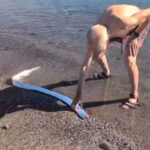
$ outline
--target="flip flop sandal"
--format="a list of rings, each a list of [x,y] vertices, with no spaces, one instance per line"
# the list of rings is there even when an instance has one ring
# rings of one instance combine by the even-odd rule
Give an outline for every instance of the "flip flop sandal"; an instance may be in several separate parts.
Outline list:
[[[135,99],[133,95],[134,94],[130,94],[130,97],[129,98],[122,106],[123,109],[130,109],[131,108],[136,109],[136,106],[140,106],[138,102],[139,100],[140,99]]]
[[[111,78],[112,75],[110,71],[110,74],[108,75],[104,72],[99,73],[101,72],[94,74],[93,77],[95,79],[100,79]]]

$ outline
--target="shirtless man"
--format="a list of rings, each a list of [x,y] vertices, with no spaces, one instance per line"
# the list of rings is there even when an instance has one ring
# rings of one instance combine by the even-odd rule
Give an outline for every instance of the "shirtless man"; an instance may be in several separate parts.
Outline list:
[[[124,5],[113,5],[107,8],[98,19],[98,21],[91,28],[88,32],[87,37],[87,47],[88,45],[87,53],[81,68],[78,85],[75,97],[72,104],[72,108],[77,111],[77,106],[81,103],[83,83],[84,83],[90,67],[92,60],[96,60],[101,67],[102,67],[103,71],[102,75],[106,77],[110,77],[111,73],[107,60],[105,53],[109,45],[112,41],[117,41],[121,39],[121,40],[128,35],[129,35],[129,37],[126,45],[125,56],[125,62],[128,72],[131,85],[131,93],[129,99],[123,106],[123,108],[127,109],[131,107],[134,107],[138,102],[139,95],[138,91],[139,77],[138,67],[136,63],[136,59],[140,48],[142,45],[140,40],[138,39],[147,27],[149,23],[150,17],[150,8],[142,10],[135,6],[131,5],[127,5],[123,4]],[[145,40],[143,39],[142,43]]]

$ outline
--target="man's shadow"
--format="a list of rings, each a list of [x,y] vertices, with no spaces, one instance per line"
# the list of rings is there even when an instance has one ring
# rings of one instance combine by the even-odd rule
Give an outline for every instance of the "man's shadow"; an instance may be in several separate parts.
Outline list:
[[[69,81],[63,81],[49,85],[46,86],[46,88],[53,89],[60,87],[71,86],[78,84],[78,80],[73,80]],[[108,79],[105,77],[101,77],[97,78],[93,77],[90,77],[86,79],[85,82],[92,81],[101,80]]]
[[[5,89],[0,91],[0,117],[3,117],[5,114],[14,112],[22,110],[29,108],[29,109],[33,109],[40,110],[48,112],[65,111],[72,111],[70,107],[69,107],[65,104],[61,103],[60,100],[54,97],[30,90],[21,89],[16,87],[11,86],[11,87]],[[87,102],[83,104],[83,107],[86,108],[96,107],[104,105],[108,105],[116,103],[122,103],[126,101],[126,99],[120,99],[116,100],[101,101],[91,102]],[[70,86],[76,85],[78,82],[77,80],[74,80],[70,81],[63,81],[53,84],[45,86],[45,88],[52,90],[52,89],[61,87]],[[98,80],[102,80],[100,79],[89,78],[85,81]],[[11,80],[10,79],[9,84],[11,83]]]

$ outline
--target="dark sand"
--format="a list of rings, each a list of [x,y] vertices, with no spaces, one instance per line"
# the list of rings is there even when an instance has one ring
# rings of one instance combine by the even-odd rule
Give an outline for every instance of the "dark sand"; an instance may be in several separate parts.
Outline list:
[[[74,97],[77,84],[78,73],[86,51],[86,33],[104,8],[108,5],[113,4],[103,1],[101,2],[97,0],[93,1],[88,0],[88,4],[85,0],[81,1],[71,2],[67,0],[62,1],[58,0],[33,0],[31,1],[27,0],[23,2],[19,0],[6,0],[0,4],[0,150],[98,150],[102,149],[119,150],[150,150],[150,67],[150,47],[149,43],[150,37],[149,35],[145,41],[144,46],[139,56],[138,61],[140,72],[140,96],[141,106],[136,109],[125,111],[120,108],[121,103],[127,99],[130,89],[129,83],[123,59],[125,55],[120,53],[120,45],[116,44],[112,49],[108,51],[108,56],[110,65],[113,75],[112,79],[102,80],[95,80],[91,79],[86,82],[83,92],[83,99],[85,108],[93,111],[92,117],[87,120],[82,120],[76,116],[76,114],[70,110],[70,108],[51,97],[35,92],[16,88],[8,84],[7,80],[13,75],[21,71],[39,66],[42,68],[26,80],[25,83],[40,85],[48,88],[73,98]],[[88,77],[102,69],[97,64],[93,63]],[[148,7],[149,3],[137,3],[142,7]]]

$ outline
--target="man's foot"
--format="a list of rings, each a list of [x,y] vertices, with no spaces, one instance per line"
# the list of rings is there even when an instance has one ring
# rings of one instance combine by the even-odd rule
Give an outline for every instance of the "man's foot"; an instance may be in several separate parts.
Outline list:
[[[130,94],[130,96],[128,100],[122,105],[122,108],[128,110],[126,109],[134,108],[135,110],[136,106],[139,106],[138,100],[139,102],[138,98],[136,98],[132,95],[134,94]]]
[[[110,74],[108,75],[104,72],[99,73],[101,72],[95,74],[94,73],[93,78],[98,79],[99,79],[111,78],[112,75],[110,71]]]

